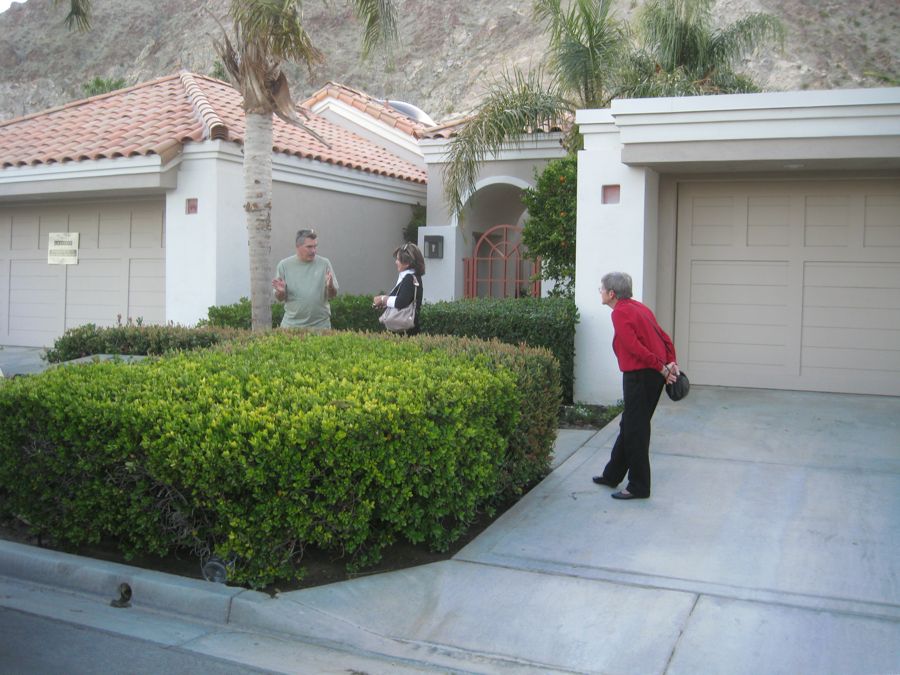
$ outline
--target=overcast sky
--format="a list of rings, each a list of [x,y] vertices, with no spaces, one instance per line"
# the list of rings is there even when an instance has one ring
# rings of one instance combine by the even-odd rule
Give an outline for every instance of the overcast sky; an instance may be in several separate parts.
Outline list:
[[[0,0],[0,12],[2,12],[6,10],[10,5],[12,1],[16,1],[20,2],[25,0]]]

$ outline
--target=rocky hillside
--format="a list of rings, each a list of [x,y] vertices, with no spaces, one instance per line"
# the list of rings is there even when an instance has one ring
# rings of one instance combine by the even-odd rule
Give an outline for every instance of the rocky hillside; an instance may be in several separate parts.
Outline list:
[[[363,63],[359,55],[359,30],[345,1],[308,0],[304,3],[307,28],[327,56],[327,62],[312,73],[297,68],[292,78],[294,98],[301,98],[331,79],[379,96],[405,100],[420,106],[438,122],[471,109],[477,103],[485,85],[510,65],[536,66],[547,42],[530,15],[531,0],[401,0],[401,44],[396,48],[391,68],[382,56]],[[95,0],[94,31],[84,34],[68,31],[62,24],[63,6],[52,8],[52,0],[28,0],[0,14],[0,120],[41,110],[83,97],[82,85],[96,77],[125,79],[129,85],[185,69],[204,74],[212,73],[215,55],[210,42],[220,29],[215,16],[223,17],[227,0]],[[751,12],[764,11],[782,17],[789,35],[782,51],[768,50],[747,60],[743,67],[766,90],[778,90],[900,86],[900,2],[888,0],[717,0],[717,15],[730,22]],[[619,0],[619,13],[626,18],[638,4],[639,0]]]

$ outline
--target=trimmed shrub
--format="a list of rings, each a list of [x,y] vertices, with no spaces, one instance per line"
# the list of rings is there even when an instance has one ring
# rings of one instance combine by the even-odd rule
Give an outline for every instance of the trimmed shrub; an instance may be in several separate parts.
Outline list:
[[[140,326],[130,325],[99,327],[93,324],[86,324],[67,331],[54,342],[54,346],[47,351],[46,358],[51,364],[99,354],[140,355],[160,355],[173,351],[193,350],[214,345],[229,340],[246,339],[247,335],[245,331],[213,327],[193,328],[179,326],[153,325]]]
[[[574,373],[574,337],[579,314],[573,300],[565,298],[478,299],[423,304],[420,318],[422,334],[449,335],[478,338],[484,340],[496,339],[509,344],[527,343],[531,346],[548,348],[559,361],[564,402],[571,403],[573,399]],[[333,329],[367,332],[385,332],[378,320],[378,314],[371,307],[371,295],[339,295],[331,301]],[[208,325],[250,329],[250,301],[243,297],[240,302],[230,305],[209,308]],[[273,325],[279,325],[283,313],[283,306],[276,304],[273,308]],[[280,312],[275,319],[276,308]]]
[[[503,502],[514,498],[548,474],[559,422],[557,416],[561,400],[560,371],[558,360],[546,349],[505,344],[495,340],[487,341],[446,336],[430,336],[420,335],[415,338],[426,350],[439,350],[454,354],[463,354],[473,359],[487,359],[493,366],[508,369],[514,374],[519,395],[519,420],[512,432],[502,466],[501,481],[496,501]]]
[[[332,329],[341,330],[378,332],[384,329],[378,321],[378,314],[372,307],[372,295],[338,295],[330,301],[332,316]],[[251,304],[249,298],[243,297],[235,304],[208,307],[208,318],[198,322],[198,326],[209,326],[229,328],[251,329]],[[272,306],[272,325],[274,329],[280,326],[284,313],[284,304],[275,302]]]
[[[484,298],[449,302],[441,302],[424,306],[421,319],[422,329],[424,333],[474,337],[485,340],[496,339],[509,344],[525,343],[533,347],[545,347],[559,360],[562,389],[564,402],[571,403],[573,396],[574,372],[574,349],[575,330],[578,320],[578,310],[573,300],[565,298],[539,298],[497,299]]]
[[[210,326],[224,328],[236,328],[248,330],[252,329],[251,302],[247,297],[241,297],[237,303],[208,307],[208,318],[198,321],[198,326]],[[271,307],[272,319],[272,327],[278,327],[283,317],[284,303],[273,303]]]
[[[178,546],[236,561],[233,580],[258,587],[292,574],[306,544],[348,555],[352,565],[375,563],[384,547],[399,538],[442,550],[462,534],[478,510],[495,499],[512,473],[509,447],[519,433],[522,377],[534,364],[513,372],[514,348],[501,348],[503,355],[473,341],[417,340],[372,335],[283,333],[137,364],[99,363],[54,370],[0,384],[0,487],[9,499],[9,510],[26,519],[38,533],[76,544],[113,536],[127,553],[163,552]],[[547,353],[537,359],[556,365]]]

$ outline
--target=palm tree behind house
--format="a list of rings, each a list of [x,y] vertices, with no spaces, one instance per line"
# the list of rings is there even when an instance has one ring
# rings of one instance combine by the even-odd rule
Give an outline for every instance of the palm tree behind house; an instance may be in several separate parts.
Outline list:
[[[464,127],[452,140],[444,173],[445,197],[450,208],[459,215],[463,210],[465,196],[473,190],[483,160],[499,152],[503,145],[521,143],[524,133],[537,129],[568,128],[567,144],[572,151],[580,142],[572,123],[576,109],[606,108],[613,98],[671,96],[756,91],[753,82],[732,70],[738,58],[771,39],[782,39],[783,29],[777,18],[766,14],[753,14],[720,29],[714,28],[712,12],[714,0],[650,0],[638,11],[634,28],[615,19],[613,0],[573,0],[564,7],[562,0],[534,0],[534,17],[545,25],[550,44],[545,66],[533,71],[512,70],[495,83]]]

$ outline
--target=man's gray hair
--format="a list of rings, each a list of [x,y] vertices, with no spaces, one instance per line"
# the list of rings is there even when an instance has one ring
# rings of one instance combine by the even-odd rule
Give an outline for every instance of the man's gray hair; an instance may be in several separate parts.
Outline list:
[[[610,272],[602,277],[601,282],[602,286],[608,291],[614,292],[617,299],[628,299],[632,297],[632,279],[629,274],[622,272]]]
[[[296,235],[295,242],[298,246],[305,242],[306,239],[317,239],[317,234],[315,230],[310,228],[299,229]]]

